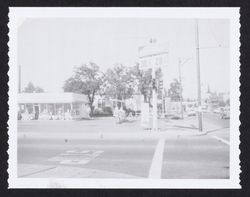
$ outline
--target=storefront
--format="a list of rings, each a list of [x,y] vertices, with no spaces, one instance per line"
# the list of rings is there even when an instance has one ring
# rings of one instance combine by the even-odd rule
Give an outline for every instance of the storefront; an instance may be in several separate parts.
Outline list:
[[[84,95],[72,93],[19,93],[18,96],[18,119],[23,120],[69,120],[76,119],[89,118],[89,114],[90,110],[88,103],[87,97]]]

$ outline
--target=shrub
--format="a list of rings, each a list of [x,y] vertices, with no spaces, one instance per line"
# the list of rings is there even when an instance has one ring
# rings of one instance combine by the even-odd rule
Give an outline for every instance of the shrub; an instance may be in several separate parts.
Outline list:
[[[113,114],[112,108],[110,107],[105,107],[101,109],[98,109],[100,108],[94,109],[93,116],[95,117],[99,117],[112,116]]]
[[[113,115],[113,111],[111,107],[104,107],[103,110],[104,113],[108,115]]]

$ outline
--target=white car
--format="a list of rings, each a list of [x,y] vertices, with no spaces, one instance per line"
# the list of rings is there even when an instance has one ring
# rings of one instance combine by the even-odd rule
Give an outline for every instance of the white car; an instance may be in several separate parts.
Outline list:
[[[187,112],[187,116],[196,116],[196,111],[195,110],[191,110]]]
[[[213,110],[213,113],[220,114],[221,113],[221,109],[219,108],[217,108]]]
[[[230,117],[230,108],[228,107],[226,107],[222,109],[221,114],[221,118],[224,119],[229,119]]]

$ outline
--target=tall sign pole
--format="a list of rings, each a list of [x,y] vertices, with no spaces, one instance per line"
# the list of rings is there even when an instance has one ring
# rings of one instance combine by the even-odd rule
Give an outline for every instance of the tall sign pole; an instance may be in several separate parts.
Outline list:
[[[201,88],[200,71],[200,62],[199,45],[199,31],[198,20],[197,18],[195,22],[196,24],[196,32],[195,30],[196,34],[196,54],[197,62],[196,60],[197,66],[197,85],[198,101],[198,119],[199,131],[203,132],[201,131],[203,130],[202,125],[202,116],[201,99]]]
[[[178,59],[178,64],[179,76],[180,90],[180,98],[181,112],[181,119],[185,118],[184,117],[183,112],[183,92],[181,74],[181,58]]]
[[[184,115],[183,102],[183,90],[182,79],[181,66],[182,66],[190,60],[192,58],[188,58],[184,59],[183,63],[182,60],[179,56],[178,61],[178,68],[179,74],[180,90],[180,97],[181,113],[181,118],[184,119]]]
[[[166,65],[166,56],[168,53],[168,51],[165,44],[163,45],[156,44],[156,39],[150,39],[150,44],[148,45],[139,47],[139,51],[140,67],[142,69],[152,69],[152,88],[153,86],[152,95],[152,130],[154,131],[158,131],[157,118],[157,91],[157,87],[156,70],[158,68]]]

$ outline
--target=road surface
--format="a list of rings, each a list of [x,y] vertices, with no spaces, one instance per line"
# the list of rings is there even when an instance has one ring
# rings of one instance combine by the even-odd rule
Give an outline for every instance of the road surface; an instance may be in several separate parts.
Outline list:
[[[85,121],[18,121],[18,175],[21,177],[57,177],[122,178],[152,178],[175,179],[185,178],[186,179],[201,178],[203,179],[218,178],[222,179],[229,178],[229,145],[222,141],[214,138],[218,133],[220,138],[228,140],[229,133],[228,129],[213,131],[207,135],[197,136],[191,136],[171,135],[164,138],[155,139],[143,138],[123,138],[123,133],[148,132],[139,130],[139,122],[126,123],[116,126],[112,118]],[[220,120],[216,117],[204,116],[204,119],[208,119],[219,126],[226,126],[226,120]],[[106,138],[106,133],[111,133],[122,134],[117,138]],[[89,138],[92,134],[96,134],[95,137]],[[73,172],[70,168],[79,170]]]

